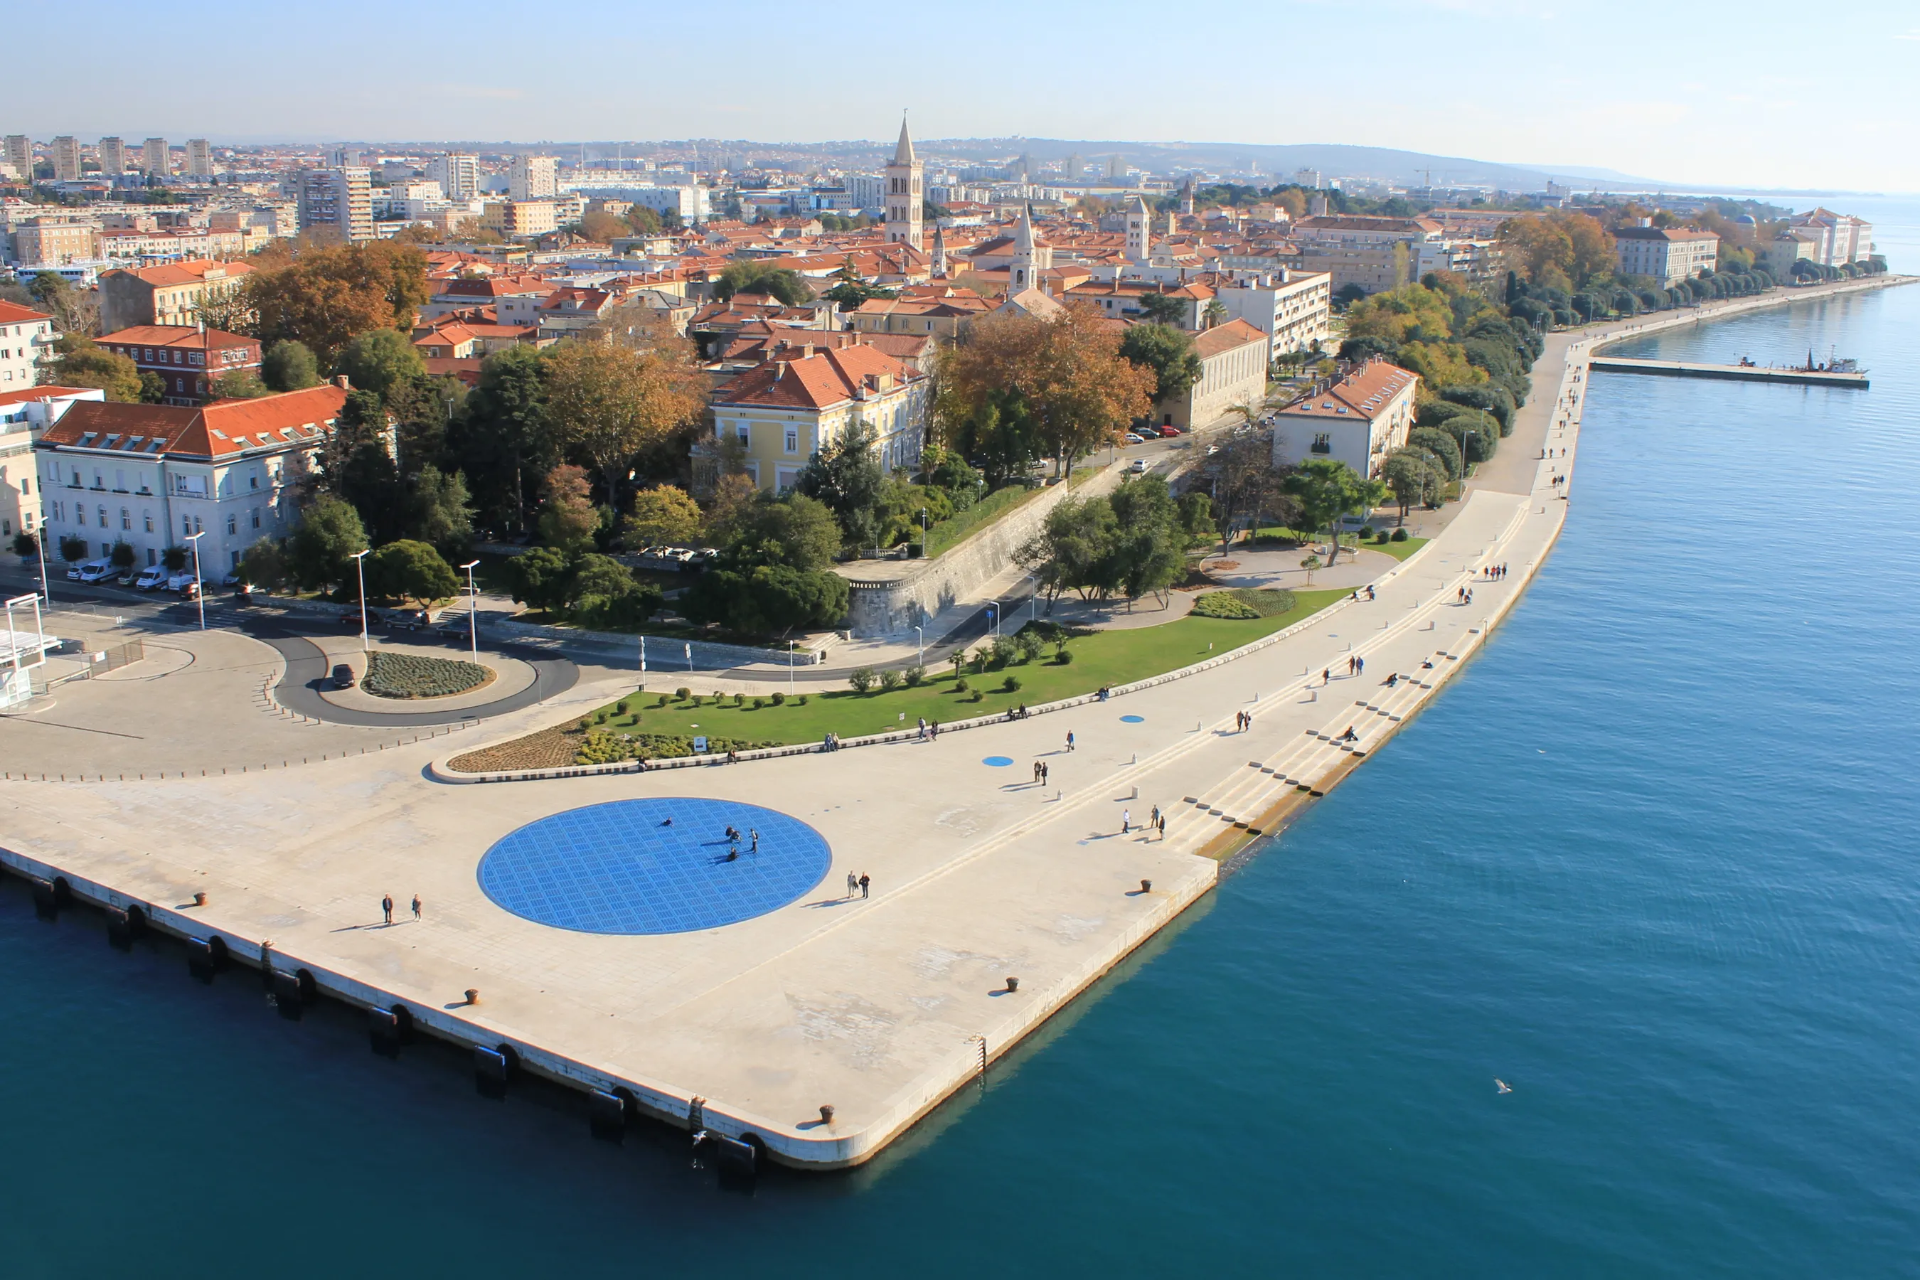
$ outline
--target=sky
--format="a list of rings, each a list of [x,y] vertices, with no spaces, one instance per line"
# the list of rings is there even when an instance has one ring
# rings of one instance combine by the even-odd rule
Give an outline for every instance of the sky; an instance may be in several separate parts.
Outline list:
[[[302,141],[458,139],[523,142],[708,137],[772,142],[891,137],[906,107],[919,137],[1024,137],[1265,143],[1353,143],[1549,168],[1595,166],[1678,184],[1920,193],[1920,3],[1858,0],[1829,12],[1800,0],[1615,0],[1586,6],[1501,0],[1216,0],[1204,6],[1116,1],[801,6],[738,0],[719,6],[574,0],[562,5],[332,3],[247,6],[175,0],[159,18],[151,5],[89,0],[83,38],[63,5],[27,4],[7,20],[9,45],[35,54],[10,60],[0,133]]]

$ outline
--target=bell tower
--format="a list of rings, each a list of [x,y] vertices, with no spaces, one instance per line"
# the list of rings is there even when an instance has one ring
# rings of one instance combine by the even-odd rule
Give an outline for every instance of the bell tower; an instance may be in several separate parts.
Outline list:
[[[924,189],[924,165],[915,156],[907,121],[903,118],[895,155],[885,169],[886,189],[886,236],[889,243],[904,243],[917,250],[922,249]]]

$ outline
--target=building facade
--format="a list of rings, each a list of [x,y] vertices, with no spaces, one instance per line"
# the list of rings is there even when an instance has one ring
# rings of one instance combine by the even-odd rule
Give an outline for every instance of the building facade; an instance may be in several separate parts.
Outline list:
[[[1787,231],[1810,237],[1813,247],[1810,256],[1819,265],[1835,267],[1850,263],[1867,263],[1873,255],[1872,225],[1854,216],[1836,214],[1822,207],[1806,213],[1794,215],[1787,220]]]
[[[886,167],[886,235],[889,243],[905,243],[917,250],[922,248],[924,189],[924,166],[914,153],[907,122],[903,119],[894,157]]]
[[[102,331],[112,332],[138,325],[195,325],[201,305],[227,297],[237,290],[252,268],[245,263],[196,260],[160,266],[109,271],[99,278]]]
[[[1244,278],[1240,283],[1220,286],[1216,293],[1230,317],[1249,322],[1269,336],[1274,356],[1290,352],[1311,350],[1327,341],[1331,332],[1331,276],[1327,273],[1285,270]]]
[[[0,301],[0,391],[8,392],[37,384],[39,368],[50,351],[55,338],[51,316],[8,302]]]
[[[1429,219],[1338,215],[1323,215],[1304,218],[1295,223],[1295,236],[1300,247],[1299,266],[1306,271],[1328,273],[1334,295],[1352,284],[1368,294],[1394,289],[1419,277],[1415,273],[1424,246],[1440,242],[1444,234],[1439,224]]]
[[[142,143],[142,171],[148,174],[164,178],[171,173],[170,150],[166,139],[157,137],[149,137]]]
[[[513,158],[510,173],[509,196],[515,202],[552,199],[558,195],[557,176],[557,163],[554,157],[520,155]]]
[[[1650,277],[1663,289],[1716,268],[1718,235],[1704,231],[1638,226],[1620,228],[1615,231],[1617,263],[1621,274]]]
[[[104,402],[103,390],[46,385],[37,387],[8,389],[0,385],[0,538],[10,539],[18,533],[37,533],[41,518],[41,498],[33,442],[73,404],[82,401]]]
[[[313,471],[346,397],[346,388],[330,384],[301,391],[198,407],[78,402],[40,435],[34,446],[46,538],[74,537],[87,541],[89,555],[110,556],[116,543],[133,547],[136,566],[159,564],[166,550],[199,533],[201,572],[216,579],[232,569],[255,539],[284,537],[296,522],[296,486]]]
[[[78,182],[82,174],[81,148],[76,138],[67,134],[53,138],[50,149],[55,181]]]
[[[296,194],[300,230],[330,230],[349,243],[375,239],[372,215],[370,171],[362,166],[304,172],[299,176]]]
[[[1419,376],[1378,358],[1362,366],[1322,393],[1275,413],[1271,456],[1275,467],[1296,466],[1315,458],[1331,458],[1344,462],[1361,476],[1377,477],[1388,454],[1404,445],[1413,426]]]
[[[186,154],[185,175],[191,179],[209,180],[215,175],[209,140],[204,138],[188,139]]]
[[[780,492],[791,487],[812,455],[839,442],[848,431],[862,426],[872,433],[874,453],[886,469],[917,467],[924,444],[931,405],[930,378],[868,344],[821,350],[805,344],[781,348],[768,362],[742,373],[714,394],[715,438],[738,442],[747,472],[761,489]]]
[[[549,200],[509,201],[485,201],[481,222],[483,228],[508,238],[545,235],[555,230],[559,224],[554,201]]]
[[[440,183],[447,199],[457,203],[472,199],[480,193],[480,180],[477,156],[461,154],[449,154],[432,159],[427,168],[427,177]]]
[[[109,176],[119,175],[125,171],[125,147],[123,139],[113,136],[100,138],[98,145],[98,157],[102,173]]]
[[[99,256],[99,227],[90,221],[56,215],[30,218],[15,227],[11,237],[14,261],[22,268],[47,267],[89,262]]]
[[[1194,346],[1203,370],[1184,396],[1155,404],[1158,423],[1190,430],[1211,426],[1227,418],[1238,406],[1250,406],[1257,413],[1263,407],[1272,355],[1270,338],[1261,330],[1243,319],[1233,319],[1194,336]]]
[[[213,382],[225,374],[258,370],[263,356],[258,339],[192,325],[136,326],[103,335],[96,344],[131,359],[142,373],[152,372],[162,379],[165,389],[163,404],[196,405],[214,396]]]

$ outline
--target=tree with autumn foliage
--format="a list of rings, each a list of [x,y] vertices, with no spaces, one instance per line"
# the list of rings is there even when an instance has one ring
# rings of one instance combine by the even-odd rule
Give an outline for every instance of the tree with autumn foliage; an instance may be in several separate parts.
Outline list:
[[[429,299],[425,255],[414,246],[377,240],[364,243],[296,246],[289,256],[267,259],[245,280],[241,291],[246,310],[253,315],[252,334],[268,345],[284,340],[304,343],[326,367],[358,336],[380,328],[410,333],[418,311]]]
[[[1616,261],[1613,235],[1597,220],[1585,214],[1558,211],[1537,217],[1517,217],[1502,225],[1497,236],[1501,249],[1530,284],[1571,292],[1613,272]]]
[[[940,358],[938,412],[952,439],[964,435],[964,424],[983,414],[1005,414],[1009,396],[1018,400],[1018,415],[1029,422],[1038,445],[1056,458],[1056,475],[1068,475],[1076,459],[1103,445],[1117,442],[1131,423],[1150,413],[1157,378],[1151,367],[1132,363],[1121,354],[1121,334],[1091,308],[1074,304],[1053,320],[1009,312],[991,314],[975,322]]]
[[[567,452],[586,461],[602,482],[609,504],[619,510],[635,460],[700,414],[704,401],[698,368],[665,349],[642,350],[614,343],[576,341],[560,344],[545,357],[546,415]]]

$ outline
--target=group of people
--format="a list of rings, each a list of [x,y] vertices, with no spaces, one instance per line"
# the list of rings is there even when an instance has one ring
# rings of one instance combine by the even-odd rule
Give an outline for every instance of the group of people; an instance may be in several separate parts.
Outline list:
[[[1496,580],[1503,579],[1507,573],[1507,566],[1502,563],[1497,565],[1492,565],[1484,567],[1484,573],[1489,580]]]
[[[1150,835],[1156,834],[1163,840],[1165,836],[1166,820],[1165,815],[1156,804],[1153,809],[1148,822],[1138,829],[1146,832]],[[1131,823],[1130,809],[1123,811],[1122,835],[1130,835],[1135,829]]]
[[[822,750],[827,751],[837,751],[841,745],[837,735],[833,731],[828,731],[823,738]]]
[[[846,899],[852,899],[857,892],[860,897],[864,899],[870,896],[870,877],[865,873],[857,874],[849,870],[846,877]]]
[[[1472,603],[1473,595],[1472,591],[1468,588],[1463,586],[1457,590],[1456,603],[1460,605],[1469,605]]]
[[[1365,600],[1372,601],[1377,597],[1373,585],[1367,585],[1356,589],[1350,594],[1350,600],[1355,601]],[[1365,593],[1363,598],[1361,592]]]
[[[1043,761],[1035,761],[1033,765],[1033,782],[1038,785],[1043,786],[1047,784],[1050,773],[1050,769],[1047,763]]]
[[[1009,708],[1005,717],[1008,721],[1012,721],[1025,718],[1030,714],[1026,705],[1023,703],[1017,708]]]
[[[382,900],[383,919],[385,924],[390,926],[393,922],[394,900],[390,894],[385,894]],[[421,919],[422,907],[422,899],[416,893],[411,900],[411,907],[413,918],[417,921]]]
[[[924,717],[919,717],[918,722],[918,739],[924,741],[929,741],[938,737],[939,725],[937,721],[930,722]],[[1023,716],[1025,712],[1024,705],[1021,709]]]
[[[1236,731],[1244,732],[1250,729],[1253,717],[1250,712],[1242,711],[1236,713]]]
[[[742,833],[730,823],[723,830],[729,845],[729,850],[724,859],[727,863],[737,860],[740,852],[740,844],[743,838]],[[756,828],[750,828],[747,837],[750,841],[749,853],[757,854],[758,850],[759,835]]]

